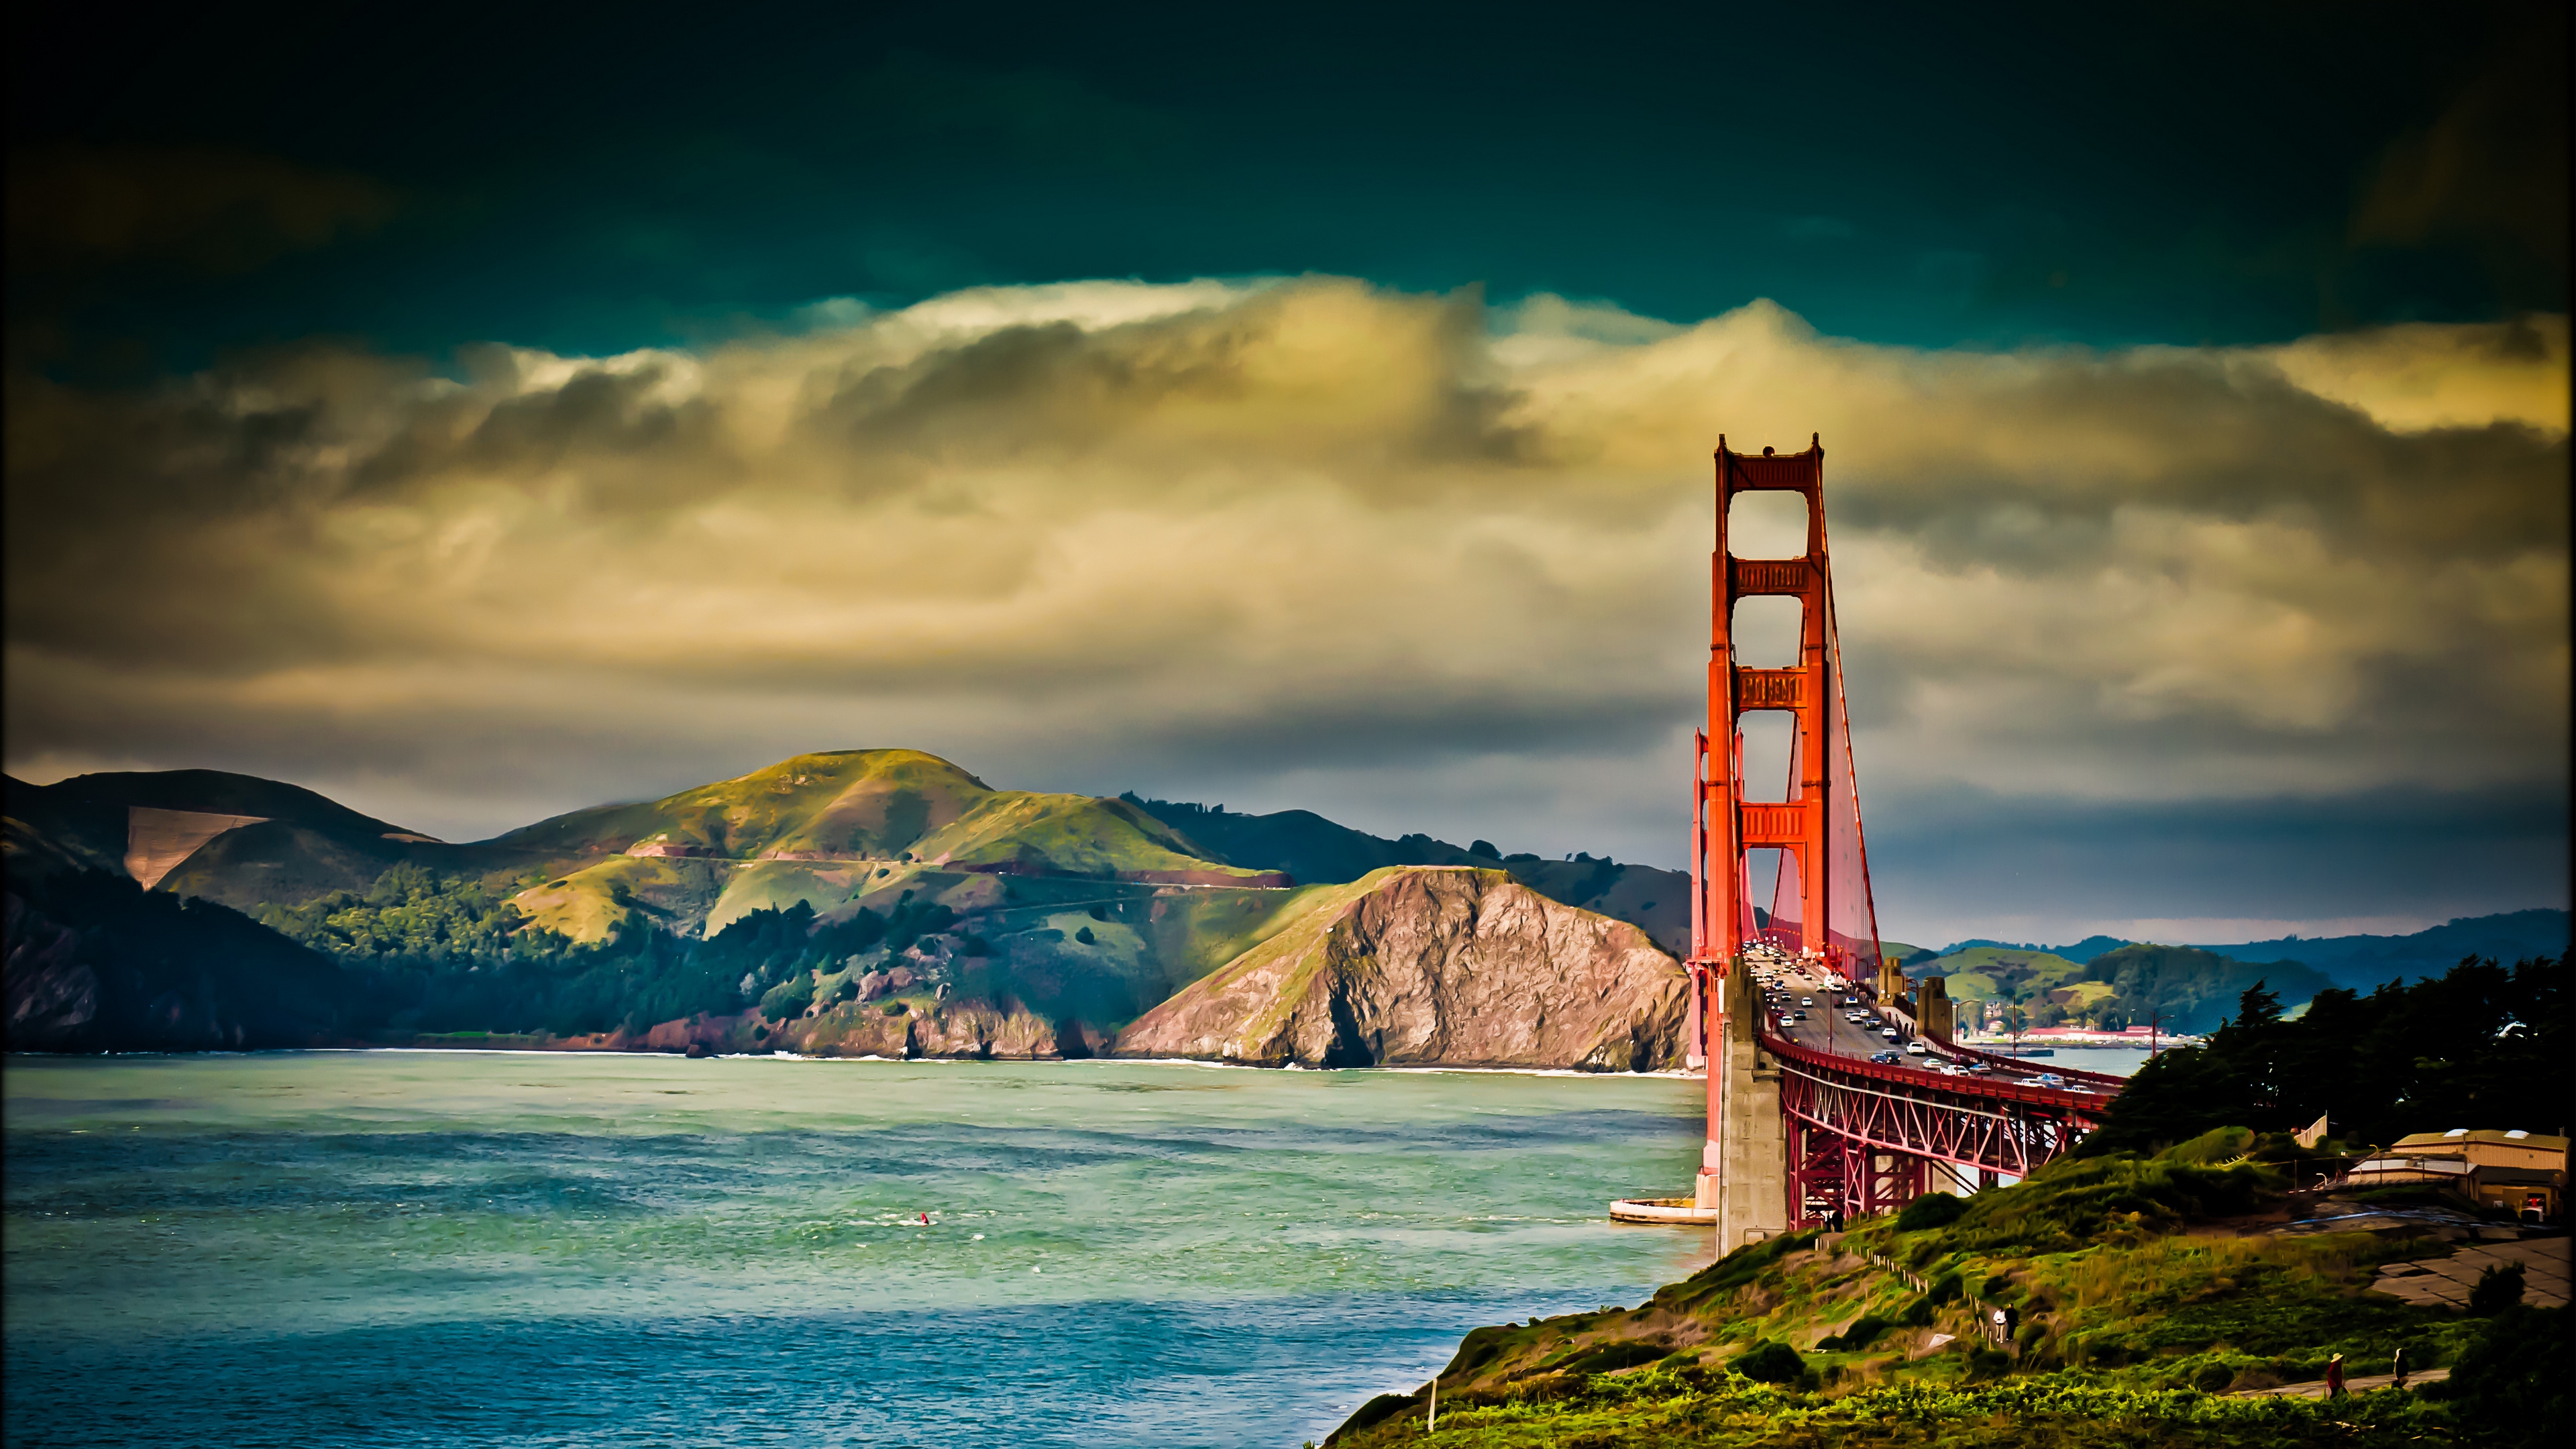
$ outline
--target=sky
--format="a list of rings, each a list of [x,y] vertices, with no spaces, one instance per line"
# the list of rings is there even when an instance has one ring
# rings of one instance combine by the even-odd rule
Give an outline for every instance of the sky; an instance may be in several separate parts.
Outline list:
[[[2567,33],[2554,6],[2182,5],[2112,11],[1727,8],[1422,16],[1344,9],[632,8],[611,18],[473,5],[391,19],[322,6],[191,12],[148,27],[63,9],[13,25],[6,377],[6,768],[32,781],[109,768],[221,767],[295,781],[412,828],[467,840],[605,799],[650,798],[812,749],[904,745],[947,755],[996,785],[1314,810],[1358,828],[1680,866],[1705,663],[1712,447],[1823,444],[1839,620],[1881,929],[1893,939],[2236,939],[2408,928],[2566,900],[2568,764]]]

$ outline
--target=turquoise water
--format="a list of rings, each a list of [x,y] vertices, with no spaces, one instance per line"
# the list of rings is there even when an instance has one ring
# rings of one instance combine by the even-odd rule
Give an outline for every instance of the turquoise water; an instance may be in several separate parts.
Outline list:
[[[1288,1445],[1319,1438],[1367,1396],[1420,1383],[1476,1324],[1633,1301],[1707,1261],[1707,1233],[1608,1224],[1608,1197],[1685,1187],[1698,1156],[1700,1086],[1672,1078],[1256,1070],[1134,1064],[954,1064],[553,1054],[371,1053],[9,1060],[6,1074],[6,1441],[16,1445],[902,1444]]]

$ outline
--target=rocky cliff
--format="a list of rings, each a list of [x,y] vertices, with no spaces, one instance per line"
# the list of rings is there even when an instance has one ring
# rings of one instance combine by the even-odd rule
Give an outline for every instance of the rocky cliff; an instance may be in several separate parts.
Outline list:
[[[1378,871],[1322,897],[1312,913],[1145,1014],[1118,1036],[1111,1054],[1319,1066],[1506,1066],[1631,1071],[1679,1064],[1689,995],[1683,969],[1632,925],[1554,902],[1524,887],[1502,870],[1398,866]]]

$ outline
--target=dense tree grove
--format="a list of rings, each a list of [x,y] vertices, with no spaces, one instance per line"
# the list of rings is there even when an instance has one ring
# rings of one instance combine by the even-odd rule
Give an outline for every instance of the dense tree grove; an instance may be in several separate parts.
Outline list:
[[[8,880],[5,945],[11,971],[10,1047],[18,1050],[186,1050],[299,1046],[339,1024],[350,979],[333,961],[218,903],[148,891],[125,874],[82,869],[12,875]],[[84,995],[83,972],[89,975],[87,1019],[52,1030],[44,1025],[46,997],[59,1006]]]
[[[2571,1040],[2568,991],[2575,955],[2503,965],[2470,957],[2440,978],[2384,985],[2365,996],[2342,988],[2320,991],[2297,1020],[2284,1020],[2279,997],[2260,981],[2242,991],[2237,1012],[2212,1034],[2206,1047],[2163,1053],[2135,1074],[2086,1151],[2143,1150],[2185,1140],[2217,1126],[2246,1125],[2261,1131],[2294,1131],[2328,1115],[2336,1140],[2383,1146],[2409,1133],[2467,1127],[2564,1132],[2576,1090],[2576,1040]]]
[[[2247,963],[2194,947],[2132,943],[2091,959],[2079,980],[2102,982],[2113,986],[2113,995],[2096,1003],[2087,1014],[2106,1029],[2148,1024],[2156,1016],[2167,1030],[2194,1031],[2217,1019],[2227,998],[2240,996],[2251,985],[2266,985],[2296,1001],[2328,987],[2328,978],[2298,962]]]
[[[749,912],[706,940],[684,940],[657,927],[641,909],[630,909],[607,940],[584,945],[530,924],[504,893],[478,881],[441,880],[414,865],[388,869],[363,896],[341,892],[291,908],[263,909],[261,923],[338,961],[349,983],[345,1020],[360,1030],[538,1032],[567,1036],[641,1027],[700,1014],[731,1014],[757,1002],[773,1016],[786,1016],[810,1003],[814,973],[836,969],[851,956],[879,947],[896,953],[954,925],[955,914],[945,906],[905,899],[885,915],[863,908],[846,920],[817,926],[811,903]]]

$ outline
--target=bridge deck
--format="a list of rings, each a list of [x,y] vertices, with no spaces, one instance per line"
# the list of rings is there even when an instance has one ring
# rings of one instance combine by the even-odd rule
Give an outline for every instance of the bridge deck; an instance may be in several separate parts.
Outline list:
[[[1879,1008],[1866,991],[1808,963],[1783,963],[1771,971],[1778,988],[1767,992],[1757,1036],[1764,1049],[1785,1060],[1851,1080],[1874,1080],[1906,1089],[1910,1095],[1943,1097],[1969,1105],[1980,1099],[2058,1111],[2090,1121],[2103,1112],[2125,1082],[2108,1074],[2041,1068],[2017,1060],[1924,1039],[1926,1053],[1893,1063],[1870,1062],[1869,1057],[1916,1039],[1909,1020]],[[1988,1066],[1986,1073],[1944,1071],[1949,1064]],[[1868,1022],[1857,1025],[1843,1019],[1852,1009],[1867,1012]],[[1891,1025],[1900,1033],[1894,1042],[1882,1034]]]

